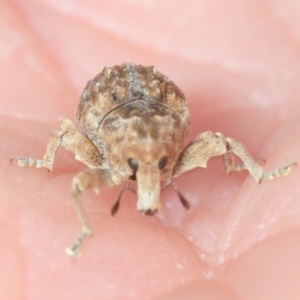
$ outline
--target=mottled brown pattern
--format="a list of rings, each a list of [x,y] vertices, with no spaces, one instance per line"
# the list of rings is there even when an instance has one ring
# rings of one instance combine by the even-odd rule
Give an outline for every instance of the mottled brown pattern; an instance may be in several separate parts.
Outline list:
[[[71,255],[76,258],[80,253],[81,246],[86,237],[91,236],[92,230],[81,199],[81,193],[89,188],[98,192],[101,188],[114,186],[128,180],[137,180],[137,209],[146,215],[153,215],[160,209],[160,180],[169,180],[177,192],[180,200],[184,207],[189,209],[189,203],[170,179],[196,167],[206,167],[208,162],[212,157],[223,155],[227,173],[247,169],[258,183],[263,179],[271,179],[288,174],[294,163],[270,172],[264,172],[261,166],[250,155],[241,143],[220,133],[215,133],[208,131],[200,134],[182,151],[182,144],[190,123],[190,113],[184,95],[176,85],[167,77],[159,72],[153,67],[147,67],[126,63],[112,68],[104,68],[93,80],[89,81],[82,94],[77,113],[77,128],[72,121],[66,118],[59,118],[60,130],[51,136],[43,159],[37,159],[18,157],[12,157],[21,166],[30,166],[41,167],[52,170],[57,149],[61,145],[75,154],[75,158],[90,168],[78,174],[72,179],[71,192],[77,214],[82,226],[82,231],[73,244],[67,250],[67,254]],[[112,210],[112,215],[117,212],[122,192]],[[234,154],[242,160],[242,164],[234,164]]]
[[[83,91],[77,113],[77,124],[80,131],[91,139],[97,147],[102,148],[102,140],[99,139],[98,130],[100,123],[110,115],[114,110],[118,110],[122,117],[128,118],[135,113],[130,111],[136,107],[137,112],[147,116],[151,117],[151,112],[147,110],[152,108],[152,115],[156,113],[159,114],[167,112],[162,107],[168,108],[167,113],[172,110],[182,121],[184,125],[182,129],[183,137],[187,132],[190,121],[190,113],[183,94],[177,86],[167,77],[159,72],[153,67],[147,67],[130,63],[126,63],[119,66],[115,66],[111,68],[105,68],[92,80],[88,82],[86,87]],[[127,102],[132,102],[132,104],[127,106]],[[125,104],[125,108],[121,106]],[[145,102],[148,102],[148,106]]]

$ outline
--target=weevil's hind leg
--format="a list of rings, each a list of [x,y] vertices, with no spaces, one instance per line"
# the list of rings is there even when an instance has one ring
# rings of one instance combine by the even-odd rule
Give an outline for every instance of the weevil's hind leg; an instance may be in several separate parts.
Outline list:
[[[82,231],[71,246],[66,249],[66,253],[76,259],[80,254],[81,247],[84,241],[87,237],[92,235],[92,231],[88,217],[84,209],[81,196],[82,192],[88,189],[92,189],[98,192],[101,188],[106,187],[110,187],[114,185],[109,173],[107,170],[95,169],[89,169],[76,175],[72,180],[71,193],[77,215],[82,227]]]
[[[271,180],[282,176],[286,176],[290,171],[292,167],[296,166],[296,163],[291,163],[283,167],[276,169],[272,171],[268,171],[264,172],[262,167],[260,166],[258,162],[263,160],[261,159],[257,160],[253,159],[243,145],[239,142],[231,138],[226,137],[220,133],[217,134],[226,142],[228,150],[224,155],[225,166],[227,173],[234,171],[248,170],[250,174],[254,177],[255,180],[259,183],[264,179]],[[233,153],[239,157],[243,162],[240,164],[235,164],[234,161]]]
[[[61,145],[68,150],[74,153],[76,159],[84,163],[91,168],[100,167],[103,161],[103,159],[97,149],[88,138],[78,131],[76,127],[70,119],[66,118],[60,118],[59,121],[61,130],[55,133],[51,136],[47,146],[45,155],[44,155],[43,159],[36,159],[21,157],[16,156],[11,158],[11,161],[16,160],[19,166],[33,166],[39,168],[45,168],[52,172],[53,165],[57,149]]]

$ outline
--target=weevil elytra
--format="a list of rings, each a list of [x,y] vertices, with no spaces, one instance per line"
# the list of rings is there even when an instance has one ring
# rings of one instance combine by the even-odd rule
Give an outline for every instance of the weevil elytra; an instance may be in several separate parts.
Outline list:
[[[43,159],[38,159],[14,157],[10,160],[17,160],[19,166],[34,166],[52,170],[57,148],[61,145],[75,154],[75,158],[85,164],[89,168],[73,177],[71,188],[71,194],[79,220],[82,226],[82,231],[75,241],[65,252],[74,257],[78,256],[83,241],[93,233],[87,216],[84,210],[81,197],[82,192],[89,188],[97,191],[104,187],[112,187],[128,180],[137,180],[137,209],[147,215],[154,215],[160,207],[160,181],[167,181],[197,167],[205,168],[211,157],[218,156],[223,156],[227,174],[233,171],[248,170],[258,183],[263,179],[271,179],[288,174],[293,164],[268,172],[264,172],[261,166],[249,154],[241,143],[220,133],[204,132],[198,135],[185,149],[181,149],[190,124],[190,112],[183,94],[173,81],[152,67],[147,67],[127,63],[109,68],[104,68],[95,78],[88,82],[81,96],[76,116],[77,126],[68,118],[59,118],[60,130],[51,136]],[[188,208],[188,203],[175,186],[183,205]],[[237,165],[234,161],[235,156],[239,157],[243,163]],[[113,215],[118,209],[119,197],[117,203],[112,210]]]

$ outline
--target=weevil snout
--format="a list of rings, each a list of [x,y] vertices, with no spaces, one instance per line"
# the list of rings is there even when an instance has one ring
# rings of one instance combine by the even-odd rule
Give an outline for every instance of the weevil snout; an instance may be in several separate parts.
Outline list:
[[[168,163],[168,158],[166,155],[166,146],[162,143],[156,143],[150,140],[150,141],[142,143],[135,143],[133,149],[128,150],[127,154],[129,158],[127,160],[128,164],[133,171],[131,178],[134,178],[137,182],[137,192],[138,196],[137,205],[137,209],[142,213],[146,215],[153,215],[161,208],[160,199],[160,184],[162,172]]]
[[[139,211],[146,215],[154,215],[160,208],[160,171],[157,165],[150,163],[146,163],[140,162],[139,167],[136,173],[138,195],[137,208]]]

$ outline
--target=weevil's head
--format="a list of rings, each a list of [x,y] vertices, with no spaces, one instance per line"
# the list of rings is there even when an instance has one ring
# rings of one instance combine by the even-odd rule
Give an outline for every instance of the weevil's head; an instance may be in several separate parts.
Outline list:
[[[138,196],[137,209],[147,215],[153,215],[160,209],[160,180],[168,180],[172,175],[173,169],[178,158],[185,133],[184,128],[179,116],[169,108],[149,101],[138,101],[120,108],[112,112],[102,123],[99,129],[104,144],[103,153],[108,163],[111,170],[112,179],[118,184],[125,180],[136,180],[138,188]]]

